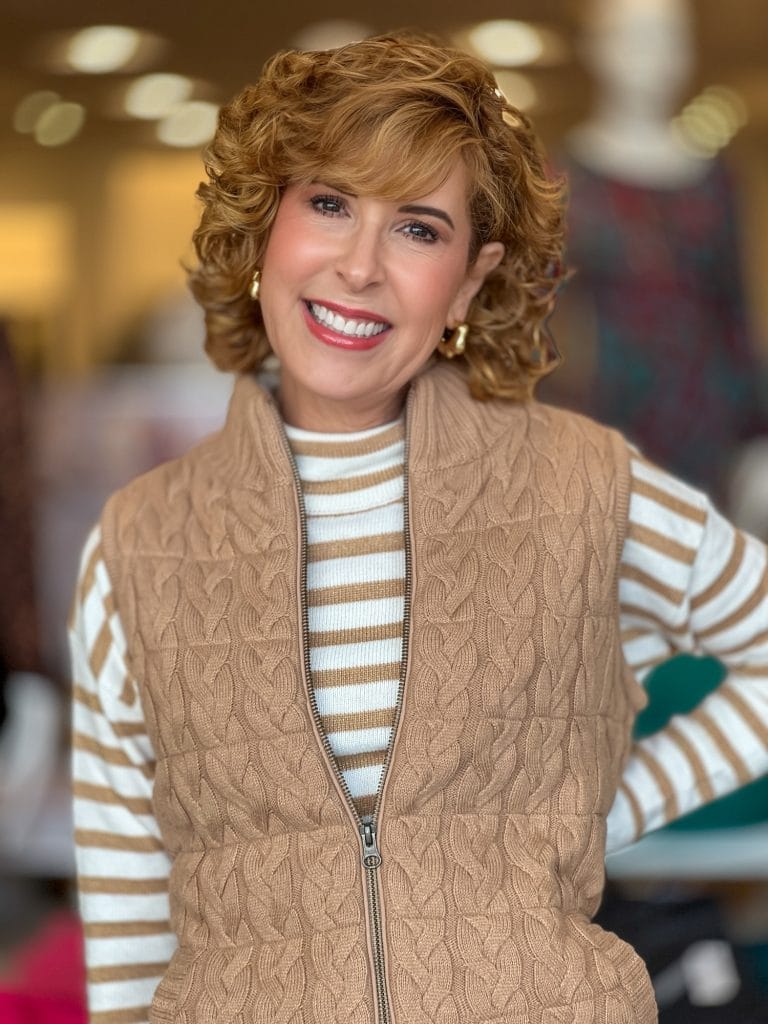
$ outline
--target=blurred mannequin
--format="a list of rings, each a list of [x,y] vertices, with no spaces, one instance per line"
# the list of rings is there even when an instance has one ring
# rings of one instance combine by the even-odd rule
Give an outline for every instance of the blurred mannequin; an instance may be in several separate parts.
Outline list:
[[[692,29],[687,0],[595,0],[591,8],[592,20],[582,40],[580,51],[597,84],[596,100],[590,118],[571,132],[567,141],[572,154],[595,172],[640,185],[675,188],[698,180],[709,170],[709,163],[686,148],[670,124],[690,78],[694,63]]]
[[[576,408],[621,429],[653,460],[722,498],[732,453],[743,440],[765,431],[765,410],[761,408],[758,359],[750,341],[740,269],[740,251],[734,197],[729,175],[720,159],[705,159],[689,151],[670,123],[692,71],[693,49],[689,10],[683,0],[595,0],[581,46],[582,57],[595,77],[596,93],[592,115],[567,136],[564,161],[570,185],[568,259],[577,274],[565,290],[554,328],[567,357],[565,366],[541,390],[542,396]]]

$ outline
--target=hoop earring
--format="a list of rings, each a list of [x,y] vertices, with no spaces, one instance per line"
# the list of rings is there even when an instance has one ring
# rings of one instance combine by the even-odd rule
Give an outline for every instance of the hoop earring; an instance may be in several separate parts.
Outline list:
[[[261,272],[258,268],[253,274],[250,285],[249,292],[250,297],[254,302],[259,300]]]
[[[462,323],[458,325],[439,341],[437,345],[437,350],[444,358],[451,359],[458,357],[464,354],[466,347],[466,341],[470,326],[466,323]]]

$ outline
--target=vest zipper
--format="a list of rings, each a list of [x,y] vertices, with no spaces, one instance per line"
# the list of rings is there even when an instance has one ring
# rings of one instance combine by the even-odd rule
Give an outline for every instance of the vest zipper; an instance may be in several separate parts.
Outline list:
[[[370,823],[363,822],[358,812],[346,781],[338,766],[328,738],[324,731],[315,696],[311,672],[309,645],[309,625],[307,591],[307,534],[306,511],[299,472],[292,450],[281,424],[281,431],[292,472],[299,513],[301,540],[300,563],[300,582],[303,643],[303,665],[311,711],[331,769],[347,801],[348,810],[356,823],[360,837],[368,906],[373,942],[374,978],[379,1024],[393,1024],[387,991],[380,890],[378,871],[382,860],[377,841],[377,825],[379,809],[384,783],[391,759],[400,715],[408,661],[412,580],[412,554],[411,550],[408,470],[410,449],[407,410],[410,404],[410,393],[406,401],[406,423],[404,445],[404,516],[405,580],[401,671],[393,726]]]

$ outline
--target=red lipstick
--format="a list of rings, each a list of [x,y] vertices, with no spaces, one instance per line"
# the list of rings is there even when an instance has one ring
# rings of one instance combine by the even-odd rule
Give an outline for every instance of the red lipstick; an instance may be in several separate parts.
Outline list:
[[[352,351],[362,351],[374,348],[386,338],[391,329],[391,324],[380,332],[370,336],[351,336],[343,334],[324,324],[319,323],[313,316],[308,307],[308,302],[313,300],[307,300],[303,305],[303,315],[308,328],[312,334],[322,342],[330,346]],[[358,309],[353,309],[324,301],[314,303],[335,312],[348,319],[369,320],[381,323],[386,322],[377,314]]]

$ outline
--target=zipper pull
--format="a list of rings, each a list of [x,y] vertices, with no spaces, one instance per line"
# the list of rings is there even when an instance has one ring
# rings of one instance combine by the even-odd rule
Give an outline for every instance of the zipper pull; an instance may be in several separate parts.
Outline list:
[[[375,824],[371,823],[363,823],[360,828],[360,832],[362,840],[363,850],[362,860],[364,867],[371,869],[379,867],[381,863],[382,859],[377,845]]]

